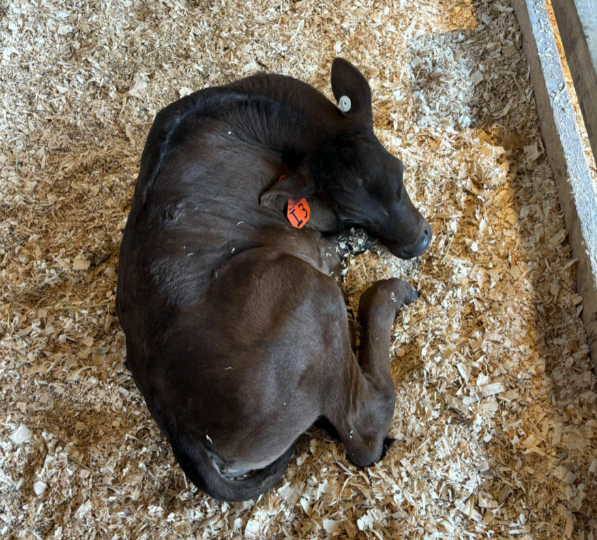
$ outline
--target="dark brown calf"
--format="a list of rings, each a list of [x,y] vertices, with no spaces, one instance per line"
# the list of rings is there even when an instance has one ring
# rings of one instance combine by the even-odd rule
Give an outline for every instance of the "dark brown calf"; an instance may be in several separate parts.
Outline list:
[[[416,291],[396,278],[376,283],[361,297],[362,349],[358,361],[352,349],[344,299],[332,276],[340,263],[334,244],[321,237],[358,224],[382,239],[396,255],[406,258],[423,253],[432,237],[428,224],[414,208],[402,185],[402,164],[383,148],[372,132],[371,99],[368,83],[350,63],[337,58],[332,69],[332,86],[336,99],[351,103],[350,110],[341,111],[316,90],[292,78],[262,74],[222,87],[203,90],[173,103],[157,115],[146,144],[132,207],[120,251],[117,309],[127,340],[127,364],[155,419],[188,477],[201,489],[223,502],[252,499],[275,485],[284,472],[299,436],[322,416],[335,427],[352,462],[364,467],[379,459],[394,411],[394,388],[390,374],[389,351],[392,321],[402,305],[416,299]],[[306,197],[312,216],[303,229],[292,228],[284,213],[289,199]],[[233,479],[252,470],[252,475],[242,480]]]

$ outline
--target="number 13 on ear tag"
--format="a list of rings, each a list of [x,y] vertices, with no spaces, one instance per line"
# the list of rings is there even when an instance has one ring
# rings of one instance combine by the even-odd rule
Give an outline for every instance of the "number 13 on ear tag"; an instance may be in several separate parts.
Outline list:
[[[305,198],[301,199],[289,199],[288,202],[287,217],[293,227],[300,229],[307,223],[310,217],[310,209]]]

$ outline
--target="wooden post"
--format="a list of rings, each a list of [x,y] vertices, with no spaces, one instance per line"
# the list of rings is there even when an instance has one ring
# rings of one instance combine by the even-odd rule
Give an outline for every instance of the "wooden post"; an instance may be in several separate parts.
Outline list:
[[[597,0],[551,0],[560,35],[572,77],[595,160],[597,165]]]
[[[523,43],[531,76],[542,135],[548,159],[557,183],[560,203],[563,210],[570,243],[575,258],[579,259],[577,274],[578,293],[583,297],[583,319],[588,337],[593,363],[597,371],[597,194],[589,172],[582,146],[556,46],[555,39],[544,0],[511,0],[523,34]]]

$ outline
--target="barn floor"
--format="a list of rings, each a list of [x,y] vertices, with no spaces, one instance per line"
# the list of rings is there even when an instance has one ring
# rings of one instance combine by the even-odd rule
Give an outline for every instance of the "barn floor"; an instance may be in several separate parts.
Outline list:
[[[581,319],[582,298],[575,294],[576,265],[570,254],[552,175],[545,159],[518,26],[507,0],[272,1],[124,0],[0,1],[0,100],[0,309],[0,536],[7,539],[302,538],[449,538],[594,539],[597,535],[597,391]],[[436,233],[432,248],[417,261],[401,262],[379,246],[347,260],[344,288],[353,308],[366,285],[381,277],[402,276],[418,288],[423,296],[396,318],[392,362],[398,400],[392,434],[398,439],[381,465],[361,471],[347,463],[342,447],[317,430],[303,439],[281,485],[257,501],[234,505],[220,504],[188,486],[123,365],[124,337],[114,313],[118,247],[132,197],[143,142],[155,112],[178,97],[199,88],[221,84],[260,69],[294,75],[329,93],[329,70],[335,55],[347,57],[364,70],[373,90],[375,126],[380,140],[405,162],[407,188]]]

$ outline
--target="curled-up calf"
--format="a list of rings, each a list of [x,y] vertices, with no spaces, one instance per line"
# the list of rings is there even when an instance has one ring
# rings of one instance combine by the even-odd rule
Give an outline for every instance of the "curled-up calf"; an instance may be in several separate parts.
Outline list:
[[[289,77],[259,74],[222,87],[204,89],[169,105],[157,115],[146,142],[132,206],[120,250],[117,311],[126,336],[128,368],[185,473],[199,488],[223,502],[251,499],[274,487],[285,471],[299,436],[322,416],[335,428],[353,464],[366,467],[381,458],[394,409],[394,388],[390,374],[389,353],[392,322],[398,310],[418,296],[412,287],[397,279],[377,282],[361,296],[362,349],[358,360],[353,351],[343,296],[334,279],[340,262],[335,245],[324,237],[358,226],[375,236],[400,258],[411,258],[424,252],[432,238],[429,225],[412,204],[402,184],[403,164],[383,148],[372,131],[371,91],[364,77],[348,61],[335,59],[332,69],[332,87],[338,107],[310,86]]]

